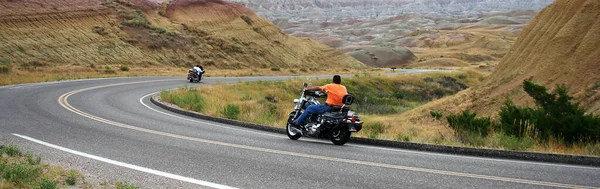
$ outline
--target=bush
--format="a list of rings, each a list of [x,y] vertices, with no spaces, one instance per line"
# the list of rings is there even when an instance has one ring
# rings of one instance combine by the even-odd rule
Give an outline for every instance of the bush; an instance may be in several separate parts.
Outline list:
[[[72,170],[68,173],[66,180],[65,178],[65,182],[70,186],[71,186],[75,185],[77,180],[78,174],[76,171]]]
[[[53,182],[55,181],[50,180],[43,178],[45,179],[43,179],[39,181],[39,185],[40,189],[56,189],[57,187],[57,183]]]
[[[11,163],[6,165],[5,170],[3,177],[5,179],[10,182],[12,182],[18,184],[23,184],[28,181],[32,180],[39,176],[42,172],[42,170],[38,167],[30,165],[24,164]]]
[[[1,65],[0,68],[0,74],[3,73],[10,73],[12,70],[12,66],[8,65]]]
[[[472,113],[468,110],[465,110],[462,114],[454,115],[448,115],[447,118],[451,128],[452,128],[460,135],[464,133],[473,133],[478,134],[482,136],[487,136],[489,132],[493,125],[493,124],[489,117],[475,118],[477,113]]]
[[[30,153],[27,153],[26,155],[26,159],[29,164],[32,165],[36,165],[40,164],[41,160],[41,156],[32,157],[34,156]]]
[[[272,70],[270,71],[281,71],[281,69],[276,67],[274,67],[270,69]]]
[[[252,20],[249,16],[245,15],[242,15],[240,16],[242,20],[243,20],[249,25],[253,25],[253,21]]]
[[[441,119],[443,116],[444,115],[440,112],[438,112],[433,110],[431,111],[430,112],[431,116],[436,119],[438,120],[442,120]]]
[[[128,66],[123,65],[123,66],[120,67],[120,70],[123,71],[129,71],[130,70]]]
[[[237,120],[241,111],[240,108],[240,106],[235,104],[230,104],[229,102],[220,113],[225,117],[231,119]]]
[[[301,68],[300,71],[303,72],[307,72],[307,69],[303,68]]]
[[[111,69],[112,68],[106,67],[104,71],[106,74],[116,74],[116,71]]]
[[[537,109],[525,107],[517,107],[508,100],[501,109],[500,115],[501,121],[500,127],[507,134],[518,137],[529,136],[535,137],[544,141],[552,137],[562,140],[567,143],[582,142],[597,142],[600,138],[600,117],[592,115],[585,115],[584,110],[580,109],[578,103],[573,104],[569,101],[574,98],[569,96],[566,87],[562,86],[557,86],[556,93],[548,93],[545,87],[535,84],[530,81],[525,80],[523,84],[524,90],[536,101]]]
[[[8,146],[0,146],[0,156],[2,153],[6,153],[8,156],[12,156],[12,157],[20,155],[21,153],[20,149],[19,149],[15,146],[10,145]]]
[[[116,189],[138,189],[140,188],[132,184],[128,184],[127,182],[118,182],[114,185],[116,185]]]

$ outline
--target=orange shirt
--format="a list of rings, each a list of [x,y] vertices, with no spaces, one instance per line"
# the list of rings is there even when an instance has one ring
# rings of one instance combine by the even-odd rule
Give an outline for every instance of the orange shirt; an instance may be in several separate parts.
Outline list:
[[[340,84],[336,84],[332,83],[333,84],[328,84],[321,87],[322,91],[327,91],[327,98],[326,102],[328,105],[339,106],[343,106],[342,97],[347,94],[347,90],[344,86]]]

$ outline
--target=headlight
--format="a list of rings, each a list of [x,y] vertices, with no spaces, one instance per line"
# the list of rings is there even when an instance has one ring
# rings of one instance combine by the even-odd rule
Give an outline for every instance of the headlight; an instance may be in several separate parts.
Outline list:
[[[297,104],[301,101],[298,99],[294,99],[294,103]]]

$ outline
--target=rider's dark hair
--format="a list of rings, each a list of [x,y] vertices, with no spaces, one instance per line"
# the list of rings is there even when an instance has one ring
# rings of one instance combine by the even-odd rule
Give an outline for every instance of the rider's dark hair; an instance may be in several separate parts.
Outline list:
[[[196,65],[196,67],[201,67],[198,65]]]
[[[333,83],[337,84],[341,84],[341,76],[339,75],[334,75],[333,78]]]

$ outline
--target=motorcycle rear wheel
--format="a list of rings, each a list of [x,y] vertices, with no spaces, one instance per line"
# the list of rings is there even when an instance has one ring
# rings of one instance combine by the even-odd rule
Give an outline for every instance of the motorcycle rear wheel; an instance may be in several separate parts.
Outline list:
[[[291,116],[288,120],[286,128],[287,132],[286,132],[288,137],[293,140],[295,140],[299,139],[302,135],[292,123],[289,123],[292,121],[292,117]]]
[[[339,126],[341,127],[338,127],[332,131],[332,136],[331,140],[333,144],[338,145],[343,145],[349,141],[351,134],[351,132],[347,129],[343,127]]]

